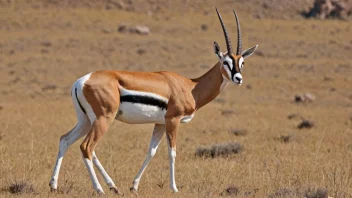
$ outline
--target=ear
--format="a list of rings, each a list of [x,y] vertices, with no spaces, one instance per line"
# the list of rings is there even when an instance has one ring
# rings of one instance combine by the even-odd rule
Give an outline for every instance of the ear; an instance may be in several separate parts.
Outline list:
[[[244,59],[252,55],[256,49],[257,49],[258,45],[255,46],[250,48],[242,52],[241,54]]]
[[[216,55],[217,55],[219,59],[223,57],[222,53],[220,52],[220,48],[217,42],[214,42],[214,51]]]

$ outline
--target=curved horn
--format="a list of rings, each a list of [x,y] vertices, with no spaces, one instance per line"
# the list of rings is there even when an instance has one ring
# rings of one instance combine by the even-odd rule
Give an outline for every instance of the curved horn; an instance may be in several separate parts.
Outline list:
[[[237,41],[238,39],[237,48],[236,55],[239,55],[241,53],[242,49],[242,42],[241,38],[240,25],[238,17],[234,9],[233,11],[236,19],[237,27]]]
[[[226,29],[226,28],[222,20],[222,18],[218,11],[217,7],[216,10],[216,11],[220,21],[224,34],[227,47],[228,54],[231,54],[232,52],[231,42],[227,32]]]

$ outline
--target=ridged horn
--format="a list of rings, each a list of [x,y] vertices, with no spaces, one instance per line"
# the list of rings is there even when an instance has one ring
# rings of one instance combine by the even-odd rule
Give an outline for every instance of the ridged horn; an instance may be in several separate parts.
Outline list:
[[[236,19],[237,27],[237,39],[238,43],[237,44],[237,48],[236,55],[240,55],[240,54],[242,50],[242,41],[241,36],[240,25],[238,17],[234,9],[233,11]]]
[[[225,26],[222,19],[221,15],[219,13],[217,8],[216,7],[216,11],[222,27],[224,34],[227,47],[228,54],[231,54],[232,52],[231,42],[229,37]]]

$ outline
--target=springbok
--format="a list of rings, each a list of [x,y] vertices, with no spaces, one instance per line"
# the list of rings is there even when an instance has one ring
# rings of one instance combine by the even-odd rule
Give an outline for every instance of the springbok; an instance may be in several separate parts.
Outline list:
[[[104,194],[93,167],[93,163],[103,177],[110,190],[120,194],[116,186],[99,161],[94,151],[97,144],[115,119],[126,123],[135,124],[151,123],[155,124],[147,156],[133,181],[133,186],[129,189],[136,193],[138,188],[141,177],[147,166],[155,154],[161,139],[165,132],[168,145],[168,149],[170,169],[170,187],[173,192],[178,192],[175,181],[176,138],[179,124],[190,122],[194,116],[196,111],[217,97],[230,81],[240,86],[244,82],[241,74],[244,64],[244,59],[252,55],[258,46],[257,45],[242,52],[242,45],[239,20],[235,11],[234,12],[237,24],[237,47],[236,54],[233,54],[231,42],[220,14],[216,8],[217,14],[221,24],[227,47],[227,52],[222,53],[218,44],[214,41],[214,51],[219,60],[208,72],[198,78],[190,79],[171,72],[144,72],[112,71],[104,70],[90,73],[78,79],[73,85],[71,93],[78,120],[77,126],[60,138],[59,150],[54,170],[49,185],[52,191],[57,190],[60,167],[65,153],[70,145],[82,137],[86,136],[80,147],[84,162],[88,170],[95,191],[100,194]]]

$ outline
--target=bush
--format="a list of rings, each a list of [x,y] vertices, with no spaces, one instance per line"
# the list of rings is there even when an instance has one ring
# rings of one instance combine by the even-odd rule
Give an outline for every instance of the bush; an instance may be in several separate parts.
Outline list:
[[[324,188],[325,189],[321,188],[308,188],[305,192],[305,194],[304,192],[306,198],[328,198],[328,190]]]
[[[228,186],[220,195],[223,196],[235,196],[239,195],[240,191],[240,190],[237,186],[233,185]]]
[[[195,155],[198,157],[209,157],[214,158],[222,156],[222,157],[226,157],[231,155],[240,153],[243,149],[243,147],[242,145],[238,143],[230,142],[231,143],[219,144],[215,144],[211,146],[207,147],[201,147],[197,149]]]
[[[10,192],[12,194],[17,194],[30,193],[34,193],[35,191],[33,185],[28,183],[24,181],[20,181],[20,182],[15,181],[15,182],[10,183],[8,187],[3,188],[2,191],[6,192]]]

